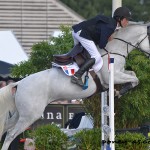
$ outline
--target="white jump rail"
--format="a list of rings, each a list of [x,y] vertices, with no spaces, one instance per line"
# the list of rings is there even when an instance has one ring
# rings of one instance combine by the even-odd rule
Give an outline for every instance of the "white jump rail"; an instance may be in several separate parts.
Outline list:
[[[115,133],[114,116],[114,58],[109,58],[109,102],[107,99],[107,91],[101,93],[101,120],[102,134],[101,138],[102,142],[102,150],[115,150],[115,142],[114,144],[115,138]]]

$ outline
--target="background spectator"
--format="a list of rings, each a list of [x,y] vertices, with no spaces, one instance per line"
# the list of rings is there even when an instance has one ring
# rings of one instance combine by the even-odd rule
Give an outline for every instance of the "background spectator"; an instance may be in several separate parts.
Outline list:
[[[5,86],[6,86],[6,81],[0,81],[0,88],[1,88]]]

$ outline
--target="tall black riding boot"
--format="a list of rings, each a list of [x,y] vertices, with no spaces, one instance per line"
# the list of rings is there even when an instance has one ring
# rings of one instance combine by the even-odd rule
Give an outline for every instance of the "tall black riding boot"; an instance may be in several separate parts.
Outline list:
[[[81,78],[84,73],[93,66],[95,62],[95,58],[91,58],[87,60],[81,67],[74,75],[75,76],[71,76],[71,82],[77,84],[81,86],[85,85],[84,84],[82,81],[82,78]]]

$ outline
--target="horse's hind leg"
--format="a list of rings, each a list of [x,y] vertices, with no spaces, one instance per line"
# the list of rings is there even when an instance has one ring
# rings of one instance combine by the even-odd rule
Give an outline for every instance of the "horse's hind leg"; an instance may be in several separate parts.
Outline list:
[[[14,127],[19,118],[19,115],[17,111],[13,114],[13,115],[8,121],[5,125],[4,132],[4,133],[11,128]]]
[[[24,121],[25,120],[20,120],[20,118],[14,128],[12,128],[7,131],[7,133],[4,143],[2,147],[2,150],[7,150],[8,149],[11,142],[21,133],[27,128],[29,124],[27,122],[23,123]]]
[[[14,127],[14,128],[9,129],[7,132],[7,133],[3,146],[1,150],[6,150],[8,149],[11,142],[20,134],[24,131],[34,122],[33,119],[29,118],[28,114],[26,117],[20,117],[18,121]],[[36,121],[38,118],[40,117],[36,118]],[[34,119],[35,121],[35,118]]]
[[[125,94],[130,90],[134,88],[135,87],[133,87],[131,82],[126,83],[124,84],[119,92],[119,93],[121,96]]]

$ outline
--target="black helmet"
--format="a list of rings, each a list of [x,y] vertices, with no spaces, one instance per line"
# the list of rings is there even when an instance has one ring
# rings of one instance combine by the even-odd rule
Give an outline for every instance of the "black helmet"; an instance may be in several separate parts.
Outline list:
[[[131,15],[131,14],[130,10],[126,7],[120,7],[116,9],[113,15],[113,18],[117,20],[124,19],[122,18],[127,18],[128,20],[132,20]]]

